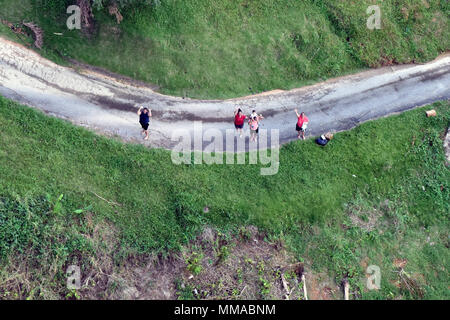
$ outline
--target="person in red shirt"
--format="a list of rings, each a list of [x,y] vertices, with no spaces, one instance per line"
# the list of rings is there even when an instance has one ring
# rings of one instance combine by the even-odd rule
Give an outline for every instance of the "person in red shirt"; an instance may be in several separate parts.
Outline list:
[[[240,134],[240,137],[242,137],[244,122],[247,117],[245,116],[240,108],[239,108],[234,112],[235,116],[234,123],[235,124],[236,132]]]
[[[305,134],[309,120],[303,112],[300,114],[299,114],[297,109],[295,109],[296,114],[298,119],[296,126],[296,130],[298,133],[298,139],[303,138],[301,139],[305,140]]]

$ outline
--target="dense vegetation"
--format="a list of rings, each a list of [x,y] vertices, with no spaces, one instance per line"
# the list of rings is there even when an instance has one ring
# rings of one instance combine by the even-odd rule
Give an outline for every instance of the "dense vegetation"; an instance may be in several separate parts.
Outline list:
[[[66,58],[72,58],[157,85],[163,93],[203,98],[226,98],[280,88],[287,89],[365,68],[398,63],[417,62],[431,60],[440,53],[450,48],[449,26],[450,3],[445,0],[388,0],[380,1],[364,0],[358,1],[336,0],[260,0],[256,1],[214,0],[142,0],[126,1],[94,0],[93,4],[95,27],[90,35],[77,30],[69,31],[66,26],[66,9],[74,0],[0,0],[1,11],[0,18],[16,23],[26,20],[33,20],[43,28],[45,33],[45,47],[43,51],[46,56],[63,63]],[[382,30],[369,30],[366,26],[368,5],[380,5],[382,17]],[[119,26],[114,15],[109,15],[108,4],[117,2],[123,19]],[[11,35],[4,26],[0,32]]]
[[[450,171],[446,165],[441,139],[450,122],[450,107],[448,102],[435,103],[438,117],[426,118],[423,108],[387,118],[366,123],[350,131],[339,133],[324,149],[310,141],[291,143],[281,148],[279,174],[272,176],[259,176],[260,165],[173,165],[168,151],[127,144],[104,138],[0,97],[0,273],[0,298],[67,297],[63,269],[75,259],[83,264],[83,273],[93,271],[97,260],[108,245],[108,237],[96,243],[91,234],[99,228],[116,230],[120,245],[110,249],[118,266],[127,257],[153,252],[165,253],[178,249],[189,241],[208,224],[226,233],[235,233],[243,226],[252,224],[267,232],[268,239],[279,239],[302,260],[318,272],[326,272],[339,281],[347,275],[360,298],[448,298],[449,220]],[[412,292],[397,286],[398,276],[392,262],[396,259],[407,259],[406,271],[416,279],[424,292]],[[367,292],[364,283],[365,263],[379,265],[382,270],[382,290]]]

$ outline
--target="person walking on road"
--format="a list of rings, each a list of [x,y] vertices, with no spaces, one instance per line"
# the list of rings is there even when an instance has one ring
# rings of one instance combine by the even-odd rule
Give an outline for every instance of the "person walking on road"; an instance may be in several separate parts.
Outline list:
[[[234,123],[236,130],[237,133],[239,133],[241,138],[242,138],[244,123],[244,122],[247,117],[248,116],[245,116],[240,108],[239,108],[234,112],[235,116]]]
[[[296,130],[298,133],[297,137],[302,139],[305,140],[305,134],[309,120],[306,116],[304,112],[303,112],[300,114],[299,114],[297,109],[295,109],[296,114],[298,119],[296,126]]]
[[[259,122],[265,118],[261,115],[257,115],[255,116],[252,112],[252,115],[248,123],[250,128],[250,141],[257,141],[257,136],[259,132]]]
[[[148,140],[149,138],[149,134],[148,130],[150,119],[150,117],[152,117],[151,109],[145,108],[142,106],[141,106],[138,111],[137,113],[139,117],[139,121],[143,129],[141,134],[145,134],[144,140]]]

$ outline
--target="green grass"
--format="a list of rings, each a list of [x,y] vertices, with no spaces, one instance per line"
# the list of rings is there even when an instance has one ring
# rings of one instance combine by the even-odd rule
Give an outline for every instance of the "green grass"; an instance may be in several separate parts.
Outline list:
[[[27,0],[0,0],[2,11],[0,17],[16,22],[34,19],[45,31],[45,47],[42,53],[49,58],[61,63],[63,58],[72,58],[160,86],[161,93],[201,98],[228,98],[275,89],[288,89],[367,68],[393,63],[421,62],[433,59],[440,53],[450,48],[449,31],[449,2],[444,0],[390,0],[380,1],[364,0],[360,1],[334,0],[260,0],[256,1],[212,0],[162,0],[158,6],[132,4],[121,9],[124,19],[119,26],[106,9],[94,10],[98,28],[90,39],[82,36],[80,31],[69,31],[65,25],[68,16],[65,11],[71,0],[39,0],[31,3]],[[382,29],[371,31],[366,28],[367,6],[379,3],[382,14]],[[54,32],[64,32],[62,37]]]
[[[352,285],[362,298],[415,298],[390,283],[396,276],[392,264],[394,258],[408,258],[406,271],[423,275],[426,298],[448,299],[448,236],[450,171],[445,165],[442,137],[450,122],[450,106],[447,101],[434,104],[438,117],[425,118],[424,108],[366,123],[350,131],[340,133],[324,148],[318,147],[312,140],[287,144],[281,148],[279,173],[273,176],[260,176],[260,165],[173,165],[168,151],[123,143],[98,136],[88,131],[0,97],[0,262],[4,268],[15,264],[13,257],[24,257],[19,261],[37,272],[41,287],[53,293],[44,297],[65,296],[63,268],[74,259],[82,260],[86,269],[95,262],[94,245],[88,236],[96,226],[114,226],[118,233],[120,245],[115,251],[117,262],[129,255],[175,251],[194,238],[205,225],[212,225],[226,233],[235,232],[242,226],[253,224],[267,232],[269,238],[282,239],[298,258],[311,264],[315,270],[329,272],[338,282],[345,274],[350,276]],[[383,289],[377,292],[368,292],[363,288],[364,270],[360,263],[364,259],[381,267],[383,272]],[[354,211],[366,217],[360,220],[367,223],[370,212],[381,212],[373,230],[368,231],[351,222],[350,216]],[[11,298],[3,292],[7,275],[0,271],[0,297]],[[19,296],[36,298],[40,295],[21,291]],[[119,204],[113,206],[95,195]],[[205,206],[209,207],[208,213],[202,212]]]

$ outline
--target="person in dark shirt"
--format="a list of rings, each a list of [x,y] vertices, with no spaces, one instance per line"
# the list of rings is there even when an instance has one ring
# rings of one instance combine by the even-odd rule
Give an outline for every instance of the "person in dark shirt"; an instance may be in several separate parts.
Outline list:
[[[148,140],[149,138],[149,134],[148,130],[150,119],[150,117],[152,117],[151,109],[145,108],[141,106],[138,111],[137,113],[139,116],[139,121],[141,125],[143,130],[142,133],[145,134],[144,140]]]

